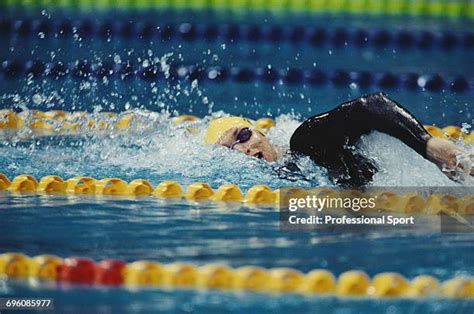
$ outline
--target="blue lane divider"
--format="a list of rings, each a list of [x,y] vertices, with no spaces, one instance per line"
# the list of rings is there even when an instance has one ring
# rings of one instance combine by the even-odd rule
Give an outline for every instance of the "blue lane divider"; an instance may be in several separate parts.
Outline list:
[[[56,35],[60,37],[69,37],[76,33],[83,37],[103,37],[118,36],[126,38],[138,38],[148,40],[153,38],[165,40],[178,39],[187,41],[202,40],[215,41],[219,40],[236,41],[255,41],[301,43],[305,43],[318,46],[328,44],[336,46],[350,45],[357,47],[370,46],[383,48],[392,46],[404,48],[435,49],[449,50],[454,49],[474,49],[474,32],[470,31],[462,32],[456,32],[448,30],[438,32],[426,31],[411,31],[407,30],[391,31],[381,29],[375,30],[340,28],[329,29],[321,26],[297,26],[263,25],[213,24],[202,24],[184,23],[175,25],[146,22],[124,21],[94,21],[87,19],[72,20],[66,19],[55,20],[45,19],[20,19],[2,18],[0,22],[0,34],[5,36],[18,35],[23,37]]]
[[[172,65],[170,69],[171,80],[194,80],[216,82],[230,81],[241,82],[259,82],[274,83],[280,81],[289,84],[325,85],[346,86],[353,84],[363,88],[375,86],[381,88],[399,88],[413,90],[426,90],[436,92],[446,89],[455,92],[464,92],[470,90],[471,86],[466,78],[460,75],[447,79],[438,74],[427,74],[407,73],[399,74],[388,72],[334,70],[326,71],[318,69],[303,69],[291,68],[287,69],[232,67],[219,66],[204,68],[191,65]],[[159,64],[152,64],[145,66],[141,63],[134,63],[129,61],[118,63],[105,61],[100,63],[91,63],[86,60],[81,60],[68,64],[59,61],[45,63],[39,60],[20,61],[16,60],[5,60],[0,65],[0,78],[9,79],[15,79],[27,76],[35,78],[42,77],[47,77],[58,80],[66,76],[71,76],[78,79],[85,79],[89,77],[116,79],[123,80],[134,77],[138,77],[146,81],[156,81],[165,77]]]

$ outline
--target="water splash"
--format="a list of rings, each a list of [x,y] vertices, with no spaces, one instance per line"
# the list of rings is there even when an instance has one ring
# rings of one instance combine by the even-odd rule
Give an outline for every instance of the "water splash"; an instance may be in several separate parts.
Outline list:
[[[385,134],[377,132],[374,132],[369,135],[365,136],[361,139],[360,148],[363,153],[376,162],[379,167],[379,171],[374,177],[373,186],[452,186],[463,185],[470,186],[474,185],[474,181],[472,177],[465,177],[462,183],[457,183],[449,179],[439,170],[437,166],[421,156],[397,139]],[[474,146],[465,146],[468,152],[474,152]]]

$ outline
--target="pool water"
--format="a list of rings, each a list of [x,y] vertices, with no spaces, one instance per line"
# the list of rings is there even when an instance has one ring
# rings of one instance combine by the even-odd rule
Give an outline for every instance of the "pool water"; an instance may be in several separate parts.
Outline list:
[[[62,76],[15,74],[11,77],[3,66],[0,78],[0,109],[14,109],[27,121],[31,121],[31,110],[87,111],[97,118],[102,111],[134,115],[140,122],[126,131],[114,130],[99,132],[83,127],[79,135],[36,135],[27,127],[14,134],[3,134],[0,143],[0,171],[10,178],[25,172],[38,178],[53,174],[67,179],[75,176],[116,177],[129,181],[140,178],[149,180],[155,186],[163,180],[174,180],[185,186],[194,182],[208,182],[214,189],[225,183],[237,184],[245,193],[252,185],[265,184],[274,189],[287,186],[331,186],[325,171],[304,158],[297,162],[304,176],[283,178],[274,173],[277,164],[270,164],[218,147],[208,147],[201,145],[206,122],[217,115],[243,115],[255,119],[267,116],[274,118],[277,124],[268,134],[269,140],[285,151],[293,130],[307,117],[331,109],[341,102],[371,92],[382,90],[402,104],[425,124],[462,126],[469,131],[473,118],[473,47],[465,46],[449,49],[367,45],[357,46],[350,42],[314,44],[261,40],[187,39],[177,35],[170,39],[128,38],[121,36],[84,36],[74,31],[67,35],[4,32],[0,33],[0,62],[16,60],[23,64],[29,59],[53,64],[64,63],[68,69],[77,68],[77,61],[88,60],[89,65],[129,63],[142,70],[155,65],[160,68],[157,77],[144,79],[138,75],[122,78],[116,74],[74,76],[72,70]],[[424,229],[383,231],[375,229],[332,231],[284,232],[279,229],[279,212],[273,208],[207,202],[167,201],[153,197],[130,199],[108,197],[15,195],[0,191],[0,252],[22,252],[30,256],[47,253],[62,256],[85,256],[96,260],[115,258],[130,262],[146,258],[166,263],[181,261],[199,265],[220,262],[233,266],[291,267],[306,272],[316,268],[327,268],[336,275],[351,269],[360,269],[371,275],[387,271],[399,272],[408,278],[427,273],[443,280],[458,276],[474,276],[473,232],[443,233],[438,230],[439,217],[425,217],[428,221]],[[446,313],[469,313],[474,311],[474,301],[432,298],[413,300],[342,299],[333,297],[183,290],[68,287],[0,279],[0,295],[54,297],[57,312],[119,313],[124,312],[329,312]],[[114,12],[116,21],[137,21],[178,25],[183,23],[249,25],[316,26],[331,29],[384,29],[390,31],[456,31],[461,34],[472,30],[472,21],[362,17],[295,15],[290,16],[232,15],[187,11],[180,14],[167,12]],[[435,167],[394,138],[374,132],[362,139],[358,149],[376,161],[381,170],[374,179],[373,186],[432,186],[469,188],[474,185],[472,177],[456,183],[448,179]],[[269,82],[261,79],[213,81],[205,77],[177,79],[173,71],[183,65],[206,68],[277,69],[319,70],[332,76],[335,70],[377,73],[394,72],[398,82],[385,88],[375,84],[361,86],[353,82],[313,84],[303,80],[291,82],[279,78]],[[37,19],[42,21],[85,20],[101,23],[112,18],[107,14],[67,14],[50,10],[27,12],[4,10],[0,15],[3,20]],[[186,128],[191,126],[174,124],[170,118],[179,114],[192,114],[202,118],[191,134]],[[424,87],[423,81],[435,73],[443,77],[443,86],[435,91]],[[455,92],[447,82],[461,75],[471,88]],[[420,73],[416,89],[401,83],[406,72]],[[462,144],[469,152],[474,152],[474,146]]]
[[[185,202],[168,202],[152,198],[133,200],[115,200],[111,198],[16,196],[2,194],[0,199],[2,210],[0,245],[6,251],[19,251],[34,255],[48,252],[63,256],[81,255],[96,259],[117,258],[130,262],[139,259],[157,260],[166,263],[177,261],[191,262],[200,265],[213,262],[222,262],[234,267],[246,265],[257,265],[265,267],[291,267],[304,271],[319,268],[331,269],[336,275],[351,269],[363,270],[372,275],[388,270],[399,272],[411,279],[419,274],[431,274],[445,281],[453,276],[473,275],[472,233],[441,233],[433,227],[438,225],[437,218],[426,224],[426,229],[415,231],[358,230],[344,231],[283,232],[279,230],[278,212],[271,208],[252,208],[211,203],[192,204]],[[388,306],[396,313],[415,311],[443,313],[447,311],[465,313],[472,311],[474,305],[472,301],[453,301],[431,298],[414,301],[378,301],[367,299],[341,300],[331,297],[306,297],[298,295],[273,295],[209,291],[163,291],[159,289],[132,290],[115,288],[111,289],[54,287],[45,284],[32,288],[24,282],[10,282],[2,284],[2,294],[10,295],[54,297],[56,309],[61,312],[81,311],[84,307],[93,312],[104,312],[209,311],[215,310],[245,313],[249,311],[327,311],[337,305],[342,312],[374,308],[384,312]]]

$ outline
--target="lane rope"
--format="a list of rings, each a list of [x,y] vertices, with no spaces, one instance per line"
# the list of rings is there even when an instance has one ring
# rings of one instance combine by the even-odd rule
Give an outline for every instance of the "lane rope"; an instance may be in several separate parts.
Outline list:
[[[363,210],[376,212],[381,211],[396,212],[402,214],[421,214],[434,215],[447,214],[457,217],[461,215],[474,215],[474,194],[459,197],[448,194],[432,194],[427,197],[413,192],[400,195],[391,191],[378,191],[365,193],[357,190],[339,190],[323,187],[309,189],[297,188],[283,188],[272,191],[267,185],[258,185],[252,186],[245,195],[240,188],[233,184],[224,184],[214,191],[209,184],[204,182],[191,183],[185,190],[177,181],[163,181],[155,187],[146,179],[135,179],[129,183],[119,178],[111,178],[97,179],[85,176],[76,177],[65,180],[56,175],[43,176],[39,181],[33,176],[26,174],[19,175],[11,180],[5,175],[0,172],[0,191],[6,191],[13,194],[64,195],[77,195],[115,196],[132,198],[137,197],[155,197],[165,199],[183,199],[190,202],[203,202],[230,203],[263,207],[272,207],[277,208],[288,203],[289,198],[304,198],[309,195],[316,195],[320,198],[337,198],[342,200],[356,198],[363,199],[374,198],[375,208],[367,208]]]
[[[170,78],[166,76],[159,64],[136,64],[130,61],[119,63],[105,61],[100,63],[92,63],[86,60],[80,60],[67,64],[60,61],[45,63],[39,60],[20,61],[16,60],[6,60],[0,63],[0,78],[11,79],[17,79],[22,77],[39,78],[47,78],[58,80],[67,76],[72,78],[85,80],[91,77],[124,80],[135,77],[152,82],[168,79],[172,81],[178,80],[221,83],[229,80],[240,83],[254,83],[259,82],[271,84],[282,82],[292,85],[302,85],[319,86],[330,85],[338,87],[349,87],[355,84],[356,87],[365,88],[374,87],[386,89],[403,89],[415,91],[441,92],[445,90],[455,93],[465,92],[471,90],[470,82],[462,75],[445,78],[439,74],[395,73],[390,72],[350,71],[341,69],[325,71],[320,69],[279,68],[258,68],[216,66],[205,68],[189,65],[173,65],[168,69]]]
[[[13,7],[30,9],[47,8],[60,8],[79,9],[90,11],[101,9],[129,9],[148,10],[153,8],[162,9],[209,9],[221,11],[233,10],[246,12],[253,11],[292,12],[365,14],[382,16],[387,15],[397,16],[402,15],[459,18],[474,19],[474,5],[473,1],[452,0],[448,1],[442,0],[333,0],[265,0],[260,1],[242,0],[215,0],[211,1],[201,0],[100,0],[93,1],[87,0],[63,0],[59,1],[43,0],[36,1],[26,0],[6,0],[4,4],[8,7]]]
[[[96,21],[85,19],[72,20],[68,19],[25,19],[0,18],[0,34],[4,36],[18,36],[38,38],[41,33],[41,40],[49,37],[56,38],[73,38],[78,35],[84,38],[108,38],[117,36],[127,38],[150,40],[159,39],[163,41],[177,39],[187,41],[205,40],[210,42],[219,41],[241,42],[241,41],[281,43],[286,42],[294,44],[303,43],[318,46],[328,45],[338,46],[371,47],[384,48],[391,47],[428,49],[435,48],[443,50],[462,49],[474,49],[474,32],[465,32],[443,31],[438,32],[428,31],[412,31],[408,30],[390,31],[383,29],[368,30],[361,28],[356,29],[340,27],[331,29],[317,26],[301,26],[220,24],[199,24],[193,23],[169,24],[161,24],[129,20],[125,21]]]
[[[430,275],[421,275],[409,280],[399,273],[387,272],[377,274],[371,278],[364,271],[354,270],[346,271],[337,277],[330,271],[323,269],[316,269],[307,273],[291,268],[277,268],[267,269],[256,266],[244,266],[237,268],[232,268],[224,264],[207,264],[199,266],[188,263],[163,264],[155,261],[141,260],[129,263],[119,260],[110,259],[97,262],[91,259],[82,257],[71,257],[63,259],[53,255],[41,255],[30,257],[20,253],[2,253],[0,257],[0,274],[10,279],[40,281],[55,281],[59,284],[78,284],[92,286],[159,287],[170,288],[206,289],[271,293],[298,293],[307,295],[370,298],[426,298],[430,297],[468,299],[474,299],[474,277],[455,277],[441,283],[437,278]]]

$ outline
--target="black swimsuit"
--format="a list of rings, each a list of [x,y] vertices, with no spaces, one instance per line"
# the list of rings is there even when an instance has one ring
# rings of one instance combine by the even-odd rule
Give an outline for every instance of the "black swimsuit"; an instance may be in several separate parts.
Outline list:
[[[301,154],[311,157],[317,164],[326,168],[332,181],[338,185],[354,187],[366,185],[372,181],[373,175],[377,172],[377,168],[371,160],[357,152],[354,145],[362,135],[367,134],[374,130],[388,134],[402,141],[421,155],[426,158],[426,146],[430,136],[421,124],[405,109],[382,93],[364,96],[347,102],[328,112],[310,118],[300,125],[292,136],[290,143],[290,148],[293,153]]]

